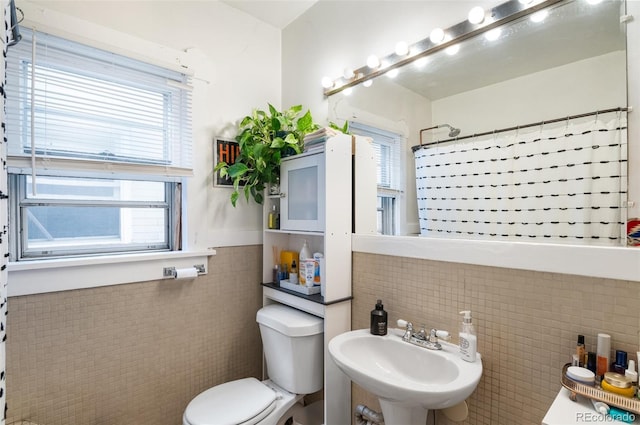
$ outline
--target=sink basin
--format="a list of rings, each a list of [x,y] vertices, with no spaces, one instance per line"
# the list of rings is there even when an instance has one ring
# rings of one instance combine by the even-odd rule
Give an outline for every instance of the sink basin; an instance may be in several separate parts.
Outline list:
[[[371,334],[367,328],[348,332],[338,335],[331,340],[328,347],[331,356],[338,367],[353,381],[379,398],[385,420],[388,425],[403,424],[414,424],[425,425],[428,409],[442,409],[453,406],[467,399],[475,389],[482,374],[482,363],[479,354],[473,363],[462,360],[458,351],[458,346],[440,340],[443,350],[431,350],[413,345],[402,340],[403,330],[391,328],[386,336],[376,336]]]

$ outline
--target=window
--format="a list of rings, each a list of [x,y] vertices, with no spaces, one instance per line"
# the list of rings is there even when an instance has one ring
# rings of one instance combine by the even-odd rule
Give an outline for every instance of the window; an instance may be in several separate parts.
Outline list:
[[[191,173],[191,107],[189,78],[182,73],[155,66],[50,35],[23,29],[23,40],[7,53],[7,114],[8,164],[11,193],[11,261],[80,255],[180,249],[179,224],[181,220],[180,193],[182,179]]]
[[[372,138],[377,164],[377,185],[378,189],[377,206],[377,230],[379,234],[390,235],[398,234],[398,220],[400,205],[400,196],[404,189],[404,182],[401,175],[401,155],[403,140],[400,135],[359,123],[350,122],[350,131],[354,134]]]

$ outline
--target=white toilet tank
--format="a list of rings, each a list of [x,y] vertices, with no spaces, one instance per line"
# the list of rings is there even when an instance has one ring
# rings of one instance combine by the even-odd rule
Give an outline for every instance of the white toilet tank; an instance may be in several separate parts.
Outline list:
[[[259,324],[269,378],[287,391],[297,394],[310,394],[323,388],[323,362],[324,350],[323,319],[280,304],[272,304],[264,307],[258,311],[256,320]]]

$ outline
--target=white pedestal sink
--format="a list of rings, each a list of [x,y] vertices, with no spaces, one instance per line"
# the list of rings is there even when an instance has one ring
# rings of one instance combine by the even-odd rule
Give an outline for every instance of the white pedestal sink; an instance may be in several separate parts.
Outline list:
[[[399,329],[390,329],[386,336],[372,336],[367,328],[348,332],[338,335],[331,340],[328,347],[330,355],[339,368],[353,381],[379,398],[386,425],[425,425],[429,409],[441,409],[453,406],[467,399],[475,389],[482,374],[482,363],[479,353],[474,363],[463,361],[458,353],[458,346],[441,341],[442,350],[431,350],[413,345],[401,339],[403,331]]]

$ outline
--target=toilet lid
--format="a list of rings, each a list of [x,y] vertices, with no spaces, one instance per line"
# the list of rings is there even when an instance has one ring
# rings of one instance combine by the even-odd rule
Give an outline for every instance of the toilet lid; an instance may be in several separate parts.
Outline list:
[[[245,378],[216,386],[201,393],[190,402],[185,411],[185,418],[190,425],[251,425],[255,424],[266,416],[276,407],[276,393],[271,389],[254,378]]]

